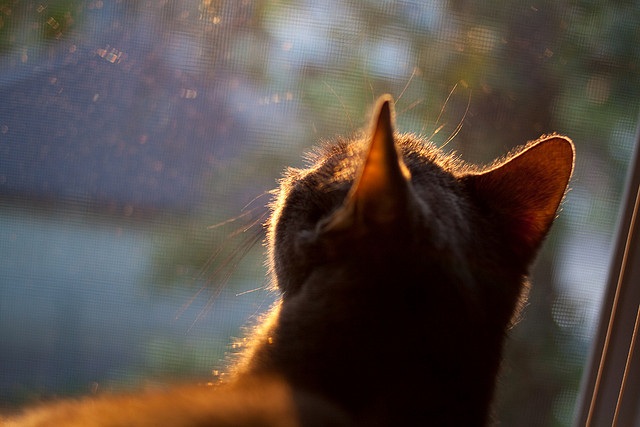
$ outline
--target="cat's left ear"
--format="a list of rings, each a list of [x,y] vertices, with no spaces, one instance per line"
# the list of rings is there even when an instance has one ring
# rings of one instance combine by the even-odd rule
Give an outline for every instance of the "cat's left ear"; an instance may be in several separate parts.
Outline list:
[[[345,204],[336,212],[332,216],[324,226],[325,231],[344,229],[354,227],[379,229],[384,228],[391,228],[404,222],[407,207],[410,196],[409,186],[410,174],[403,162],[396,146],[394,138],[393,119],[393,101],[390,95],[383,95],[378,101],[376,108],[377,115],[374,119],[367,153],[362,162],[358,176],[345,200]]]
[[[485,172],[466,176],[461,179],[480,204],[489,210],[489,216],[498,221],[508,244],[514,253],[527,260],[533,256],[547,233],[555,217],[559,206],[564,196],[574,166],[574,146],[570,139],[562,136],[551,136],[539,140],[531,144],[523,151]]]

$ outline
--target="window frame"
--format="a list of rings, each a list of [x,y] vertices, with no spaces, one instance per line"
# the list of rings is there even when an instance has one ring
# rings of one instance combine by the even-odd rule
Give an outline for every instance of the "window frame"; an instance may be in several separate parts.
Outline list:
[[[640,314],[640,218],[640,121],[639,119],[633,156],[629,165],[622,207],[618,221],[615,241],[612,250],[607,282],[602,299],[599,320],[581,382],[581,389],[574,419],[574,426],[640,426],[640,347],[637,342]]]

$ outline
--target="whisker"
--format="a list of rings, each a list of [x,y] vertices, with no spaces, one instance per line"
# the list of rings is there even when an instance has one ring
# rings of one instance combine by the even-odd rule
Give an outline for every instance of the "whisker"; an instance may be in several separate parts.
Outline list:
[[[188,308],[196,299],[202,292],[206,287],[206,284],[201,286],[191,298],[184,304],[181,307],[176,313],[174,317],[174,321],[180,318]]]
[[[231,261],[240,251],[241,248],[247,246],[247,242],[249,242],[248,248],[242,254],[242,258],[255,243],[262,237],[264,232],[261,226],[255,231],[255,236],[250,235],[219,264],[190,299],[176,312],[174,319],[180,318],[184,313],[204,290],[209,288],[214,279],[220,279],[219,274]],[[214,263],[219,257],[221,253],[230,243],[233,238],[238,235],[247,231],[258,224],[261,224],[268,213],[267,209],[255,219],[246,225],[240,227],[225,237],[223,241],[200,269],[196,277],[201,278],[205,276],[207,271],[209,271]],[[255,212],[259,208],[255,208],[240,216],[245,216],[249,213]],[[227,280],[221,280],[219,288],[223,288]],[[231,270],[231,274],[237,265],[237,262]],[[224,222],[229,224],[229,220]],[[231,220],[239,219],[238,217]]]
[[[418,69],[417,67],[414,67],[411,75],[402,91],[395,101],[395,104],[397,104],[399,100],[400,100],[407,89],[408,88]]]
[[[242,211],[243,211],[250,205],[259,199],[265,196],[266,195],[271,195],[275,194],[277,190],[275,189],[271,189],[273,190],[268,190],[259,195],[255,197],[244,206],[241,210]],[[262,208],[265,206],[259,206],[253,209],[252,210],[252,211],[256,209]]]
[[[216,286],[214,291],[209,298],[205,306],[201,309],[189,328],[188,327],[187,333],[211,310],[220,294],[226,285],[239,264],[245,256],[263,236],[263,231],[261,227],[258,231],[250,235],[236,248],[225,258],[212,274],[205,284],[206,286],[212,283],[214,277],[219,278],[219,286]],[[224,271],[224,273],[221,277],[218,275]]]
[[[441,117],[444,112],[449,101],[451,97],[455,91],[458,85],[458,83],[456,83],[451,90],[446,99],[440,111],[434,124],[434,128],[437,127]],[[434,136],[436,132],[435,132],[428,138],[430,139]],[[425,133],[424,132],[426,125],[423,128],[421,133]]]
[[[221,270],[228,265],[241,250],[244,247],[249,243],[249,248],[253,246],[263,235],[263,230],[261,226],[256,231],[255,235],[251,235],[228,255],[214,271],[209,277],[205,283],[205,286],[209,285]],[[248,225],[237,230],[229,235],[225,240],[221,246],[208,261],[203,268],[200,275],[203,275],[213,263],[221,251],[226,245],[229,240],[238,234],[246,232],[257,224],[262,223],[262,221],[267,214],[267,212],[265,212]],[[245,251],[243,255],[247,252]]]
[[[257,304],[255,309],[252,314],[247,319],[256,319],[264,313],[264,307],[266,303],[267,307],[271,307],[274,301],[269,298],[269,293],[265,292],[262,299],[260,303]],[[257,289],[269,289],[270,285],[269,283],[265,283],[262,287]]]
[[[198,324],[203,317],[208,313],[213,306],[215,301],[218,297],[222,291],[222,287],[218,287],[214,293],[210,296],[205,305],[198,313],[185,333],[186,335],[191,331],[194,326]]]
[[[323,82],[327,88],[331,91],[341,104],[350,124],[352,134],[356,132],[355,131],[352,120],[346,107],[341,98],[329,84],[323,81]]]
[[[223,221],[213,225],[207,226],[207,230],[211,230],[219,227],[236,221],[249,215],[259,209],[261,207],[256,207],[237,216]]]
[[[257,288],[245,291],[238,293],[235,294],[236,297],[242,296],[246,294],[252,293],[257,291],[265,289],[267,286],[266,284]]]
[[[374,105],[375,103],[375,92],[373,86],[373,85],[370,81],[369,83],[369,87],[371,94],[372,98],[371,105]]]
[[[220,244],[214,253],[209,257],[204,265],[200,268],[199,272],[196,277],[200,278],[204,276],[204,274],[211,266],[215,261],[220,253],[226,246],[233,237],[239,233],[236,231],[227,236],[224,241]],[[191,305],[200,294],[206,289],[207,289],[211,281],[208,278],[200,287],[192,297],[175,313],[174,321],[181,317],[184,313]],[[215,271],[211,277],[216,274]]]
[[[461,119],[456,127],[452,133],[440,148],[444,147],[450,142],[454,139],[461,130],[463,126],[464,119],[465,119],[470,107],[471,97],[472,92],[470,88],[469,93],[468,100],[466,108],[464,113]]]
[[[434,131],[428,138],[428,140],[430,140],[438,133],[446,126],[446,122],[445,124],[443,124]]]
[[[371,94],[371,100],[370,105],[374,105],[375,103],[375,92],[373,86],[373,85],[369,79],[367,74],[368,56],[368,52],[365,52],[365,54],[363,64],[363,78],[365,85],[369,87],[368,88]]]
[[[241,210],[241,214],[213,225],[207,226],[208,231],[230,223],[234,222],[239,219],[243,218],[253,213],[257,210],[265,208],[262,206],[258,206],[247,211],[246,210],[249,206],[258,200],[266,195],[270,195],[274,193],[275,190],[268,190],[250,200],[245,206],[243,206]]]
[[[222,277],[218,277],[220,285],[216,287],[208,299],[204,307],[200,310],[190,326],[187,330],[187,333],[212,309],[221,292],[225,287],[237,266],[242,258],[253,246],[251,243],[247,248],[243,250],[239,260],[232,263],[230,262],[235,258],[237,254],[235,254],[227,258],[223,266],[216,270],[216,276],[226,265],[231,265],[231,268],[226,271]]]
[[[418,105],[422,103],[425,99],[426,98],[421,98],[415,101],[405,108],[398,113],[396,114],[400,115],[414,108]]]

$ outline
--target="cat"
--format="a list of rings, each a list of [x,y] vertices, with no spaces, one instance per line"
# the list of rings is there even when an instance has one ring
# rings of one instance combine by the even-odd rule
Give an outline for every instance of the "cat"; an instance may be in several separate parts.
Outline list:
[[[387,426],[391,425],[482,426],[491,422],[490,409],[506,333],[526,294],[528,270],[555,217],[573,171],[574,149],[571,140],[558,134],[539,138],[484,169],[468,165],[452,155],[445,155],[416,135],[394,133],[393,99],[388,94],[378,99],[370,134],[323,145],[310,156],[309,168],[286,170],[271,209],[267,237],[271,273],[282,298],[253,336],[253,344],[232,369],[231,381],[212,387],[186,386],[126,396],[107,396],[75,402],[69,401],[30,410],[7,425],[310,425]]]

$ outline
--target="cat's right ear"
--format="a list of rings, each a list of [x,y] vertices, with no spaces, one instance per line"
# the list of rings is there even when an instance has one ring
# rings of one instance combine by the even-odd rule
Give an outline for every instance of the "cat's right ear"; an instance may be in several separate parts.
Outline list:
[[[522,151],[484,172],[467,176],[461,179],[481,205],[489,210],[488,215],[494,219],[500,228],[510,252],[517,255],[527,263],[533,257],[552,224],[565,193],[572,173],[574,161],[574,146],[569,138],[555,135],[541,139],[531,144]]]
[[[394,140],[393,117],[393,101],[390,95],[384,95],[377,101],[377,115],[374,120],[369,143],[368,151],[360,167],[359,173],[351,188],[342,207],[334,213],[324,227],[325,231],[344,229],[354,227],[375,228],[391,226],[402,221],[408,204],[410,175],[399,154]]]

